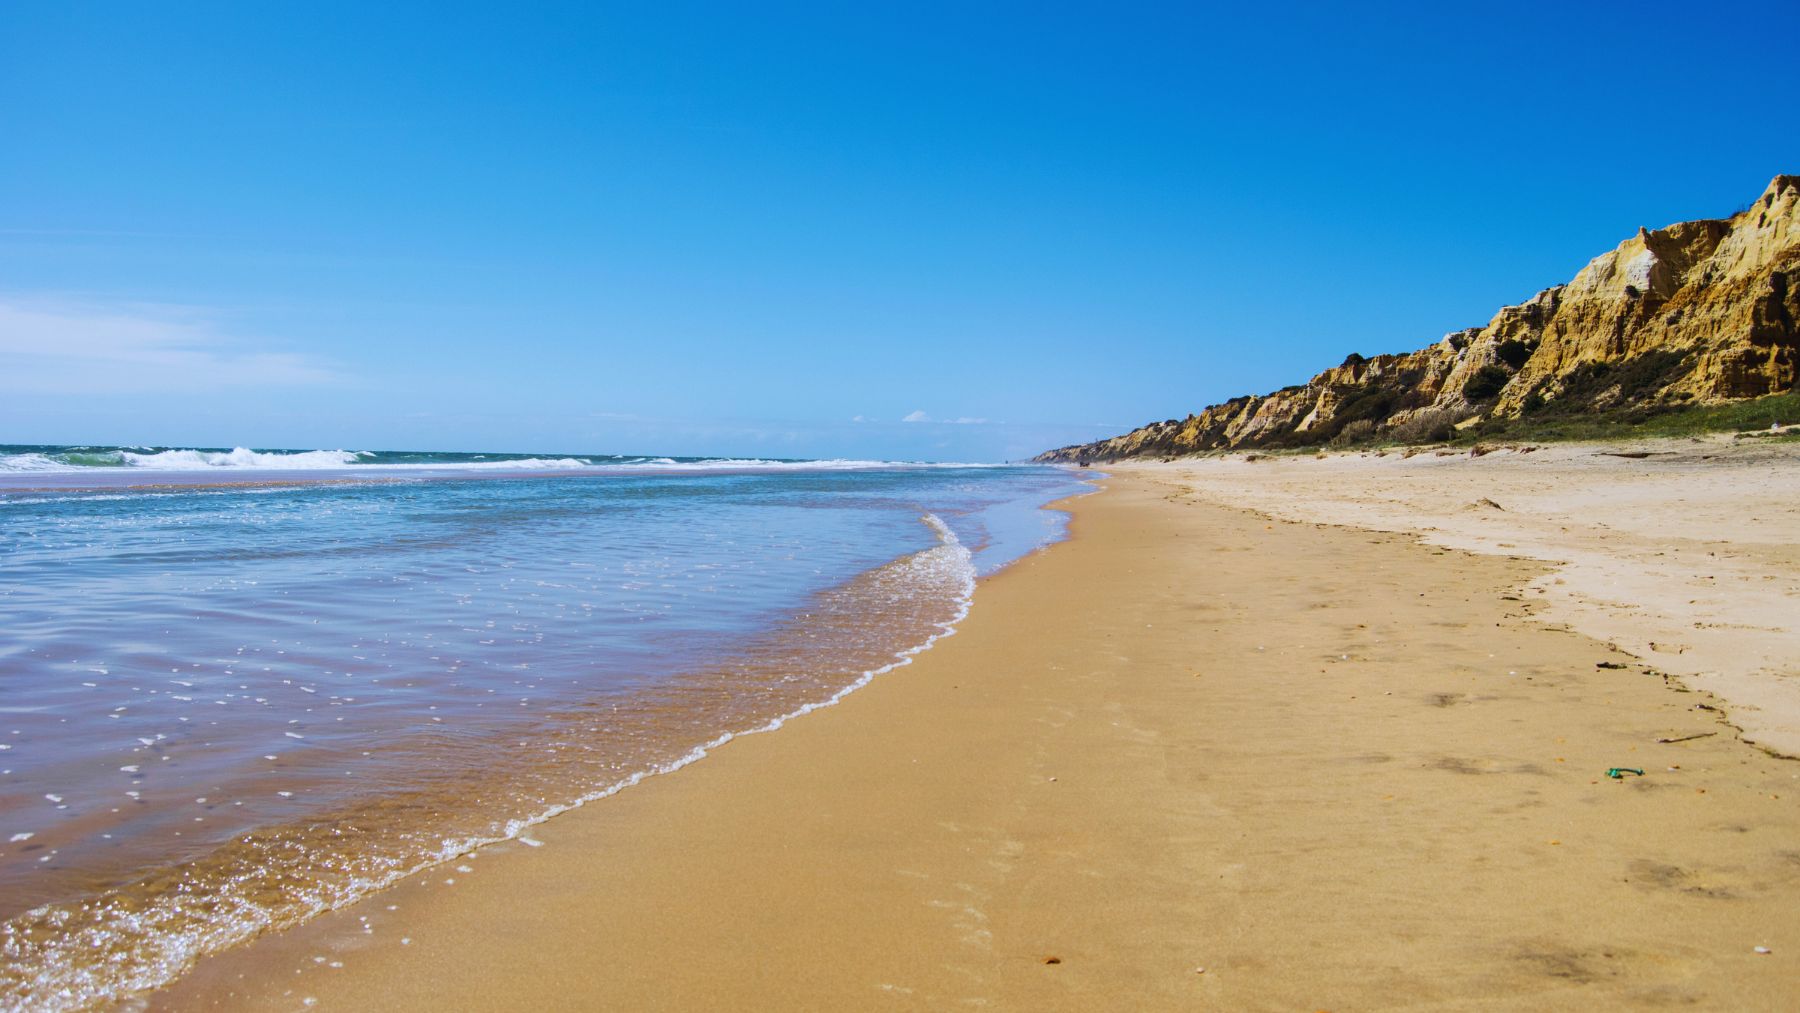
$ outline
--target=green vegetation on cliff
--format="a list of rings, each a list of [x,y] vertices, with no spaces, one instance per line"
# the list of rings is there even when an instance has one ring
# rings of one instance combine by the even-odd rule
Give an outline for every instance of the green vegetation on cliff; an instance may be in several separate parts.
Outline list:
[[[1758,398],[1714,404],[1671,407],[1653,404],[1592,413],[1548,413],[1486,419],[1454,434],[1453,442],[1466,445],[1484,441],[1537,442],[1691,436],[1714,432],[1763,432],[1774,426],[1790,426],[1800,422],[1800,393],[1790,392]]]

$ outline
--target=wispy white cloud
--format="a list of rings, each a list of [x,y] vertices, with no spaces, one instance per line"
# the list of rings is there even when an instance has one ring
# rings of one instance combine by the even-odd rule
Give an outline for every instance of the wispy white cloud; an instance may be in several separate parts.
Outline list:
[[[988,424],[989,420],[985,418],[963,416],[949,419],[934,419],[922,410],[916,410],[903,417],[901,421],[907,423],[931,423],[953,425],[979,425]],[[862,420],[859,415],[858,420]]]
[[[130,391],[193,391],[318,385],[341,379],[329,363],[307,355],[269,350],[260,342],[224,332],[217,324],[215,312],[195,307],[139,304],[102,305],[51,300],[0,297],[0,391],[19,393],[114,393]]]

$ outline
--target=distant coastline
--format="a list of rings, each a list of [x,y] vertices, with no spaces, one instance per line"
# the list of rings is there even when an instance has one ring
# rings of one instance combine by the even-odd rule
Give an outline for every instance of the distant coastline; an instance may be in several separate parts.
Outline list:
[[[1778,175],[1756,200],[1729,218],[1686,222],[1639,233],[1589,263],[1574,279],[1500,311],[1486,326],[1458,331],[1419,351],[1397,355],[1351,356],[1303,384],[1262,396],[1239,397],[1180,419],[1153,422],[1121,436],[1047,451],[1035,459],[1049,463],[1173,457],[1212,451],[1301,449],[1504,439],[1613,438],[1800,423],[1800,395],[1793,393],[1800,373],[1800,176]]]

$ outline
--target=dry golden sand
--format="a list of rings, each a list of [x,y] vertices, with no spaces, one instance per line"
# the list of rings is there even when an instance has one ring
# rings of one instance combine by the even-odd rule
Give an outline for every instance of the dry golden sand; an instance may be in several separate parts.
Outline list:
[[[1131,467],[1221,505],[1249,504],[1275,516],[1415,534],[1434,545],[1541,560],[1554,564],[1523,590],[1546,607],[1539,617],[1593,635],[1723,698],[1748,739],[1786,755],[1800,757],[1800,442],[1722,436],[1656,440],[1627,444],[1570,444],[1504,449],[1477,458],[1466,452],[1299,455],[1253,461],[1243,455]]]
[[[1711,1009],[1792,1009],[1800,990],[1800,766],[1740,743],[1699,693],[1679,692],[1623,655],[1581,635],[1544,627],[1515,590],[1541,574],[1541,565],[1421,546],[1404,536],[1271,520],[1197,501],[1145,476],[1122,476],[1074,506],[1073,539],[985,581],[961,633],[842,703],[539,828],[540,849],[508,844],[433,871],[357,906],[211,961],[155,1001],[165,1008],[474,1009],[1496,1009],[1583,1009],[1692,1004]],[[1605,778],[1613,766],[1643,767],[1644,777]]]

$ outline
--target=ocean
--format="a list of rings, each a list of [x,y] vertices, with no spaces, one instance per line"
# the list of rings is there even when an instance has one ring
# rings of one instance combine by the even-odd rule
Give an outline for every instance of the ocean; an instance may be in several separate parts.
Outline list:
[[[1042,506],[1086,488],[1067,470],[1015,465],[125,447],[0,446],[0,1007],[77,1008],[167,983],[204,955],[341,905],[490,842],[522,840],[543,820],[696,760],[735,735],[770,730],[903,665],[960,622],[975,600],[976,579],[1062,537],[1063,515]]]

